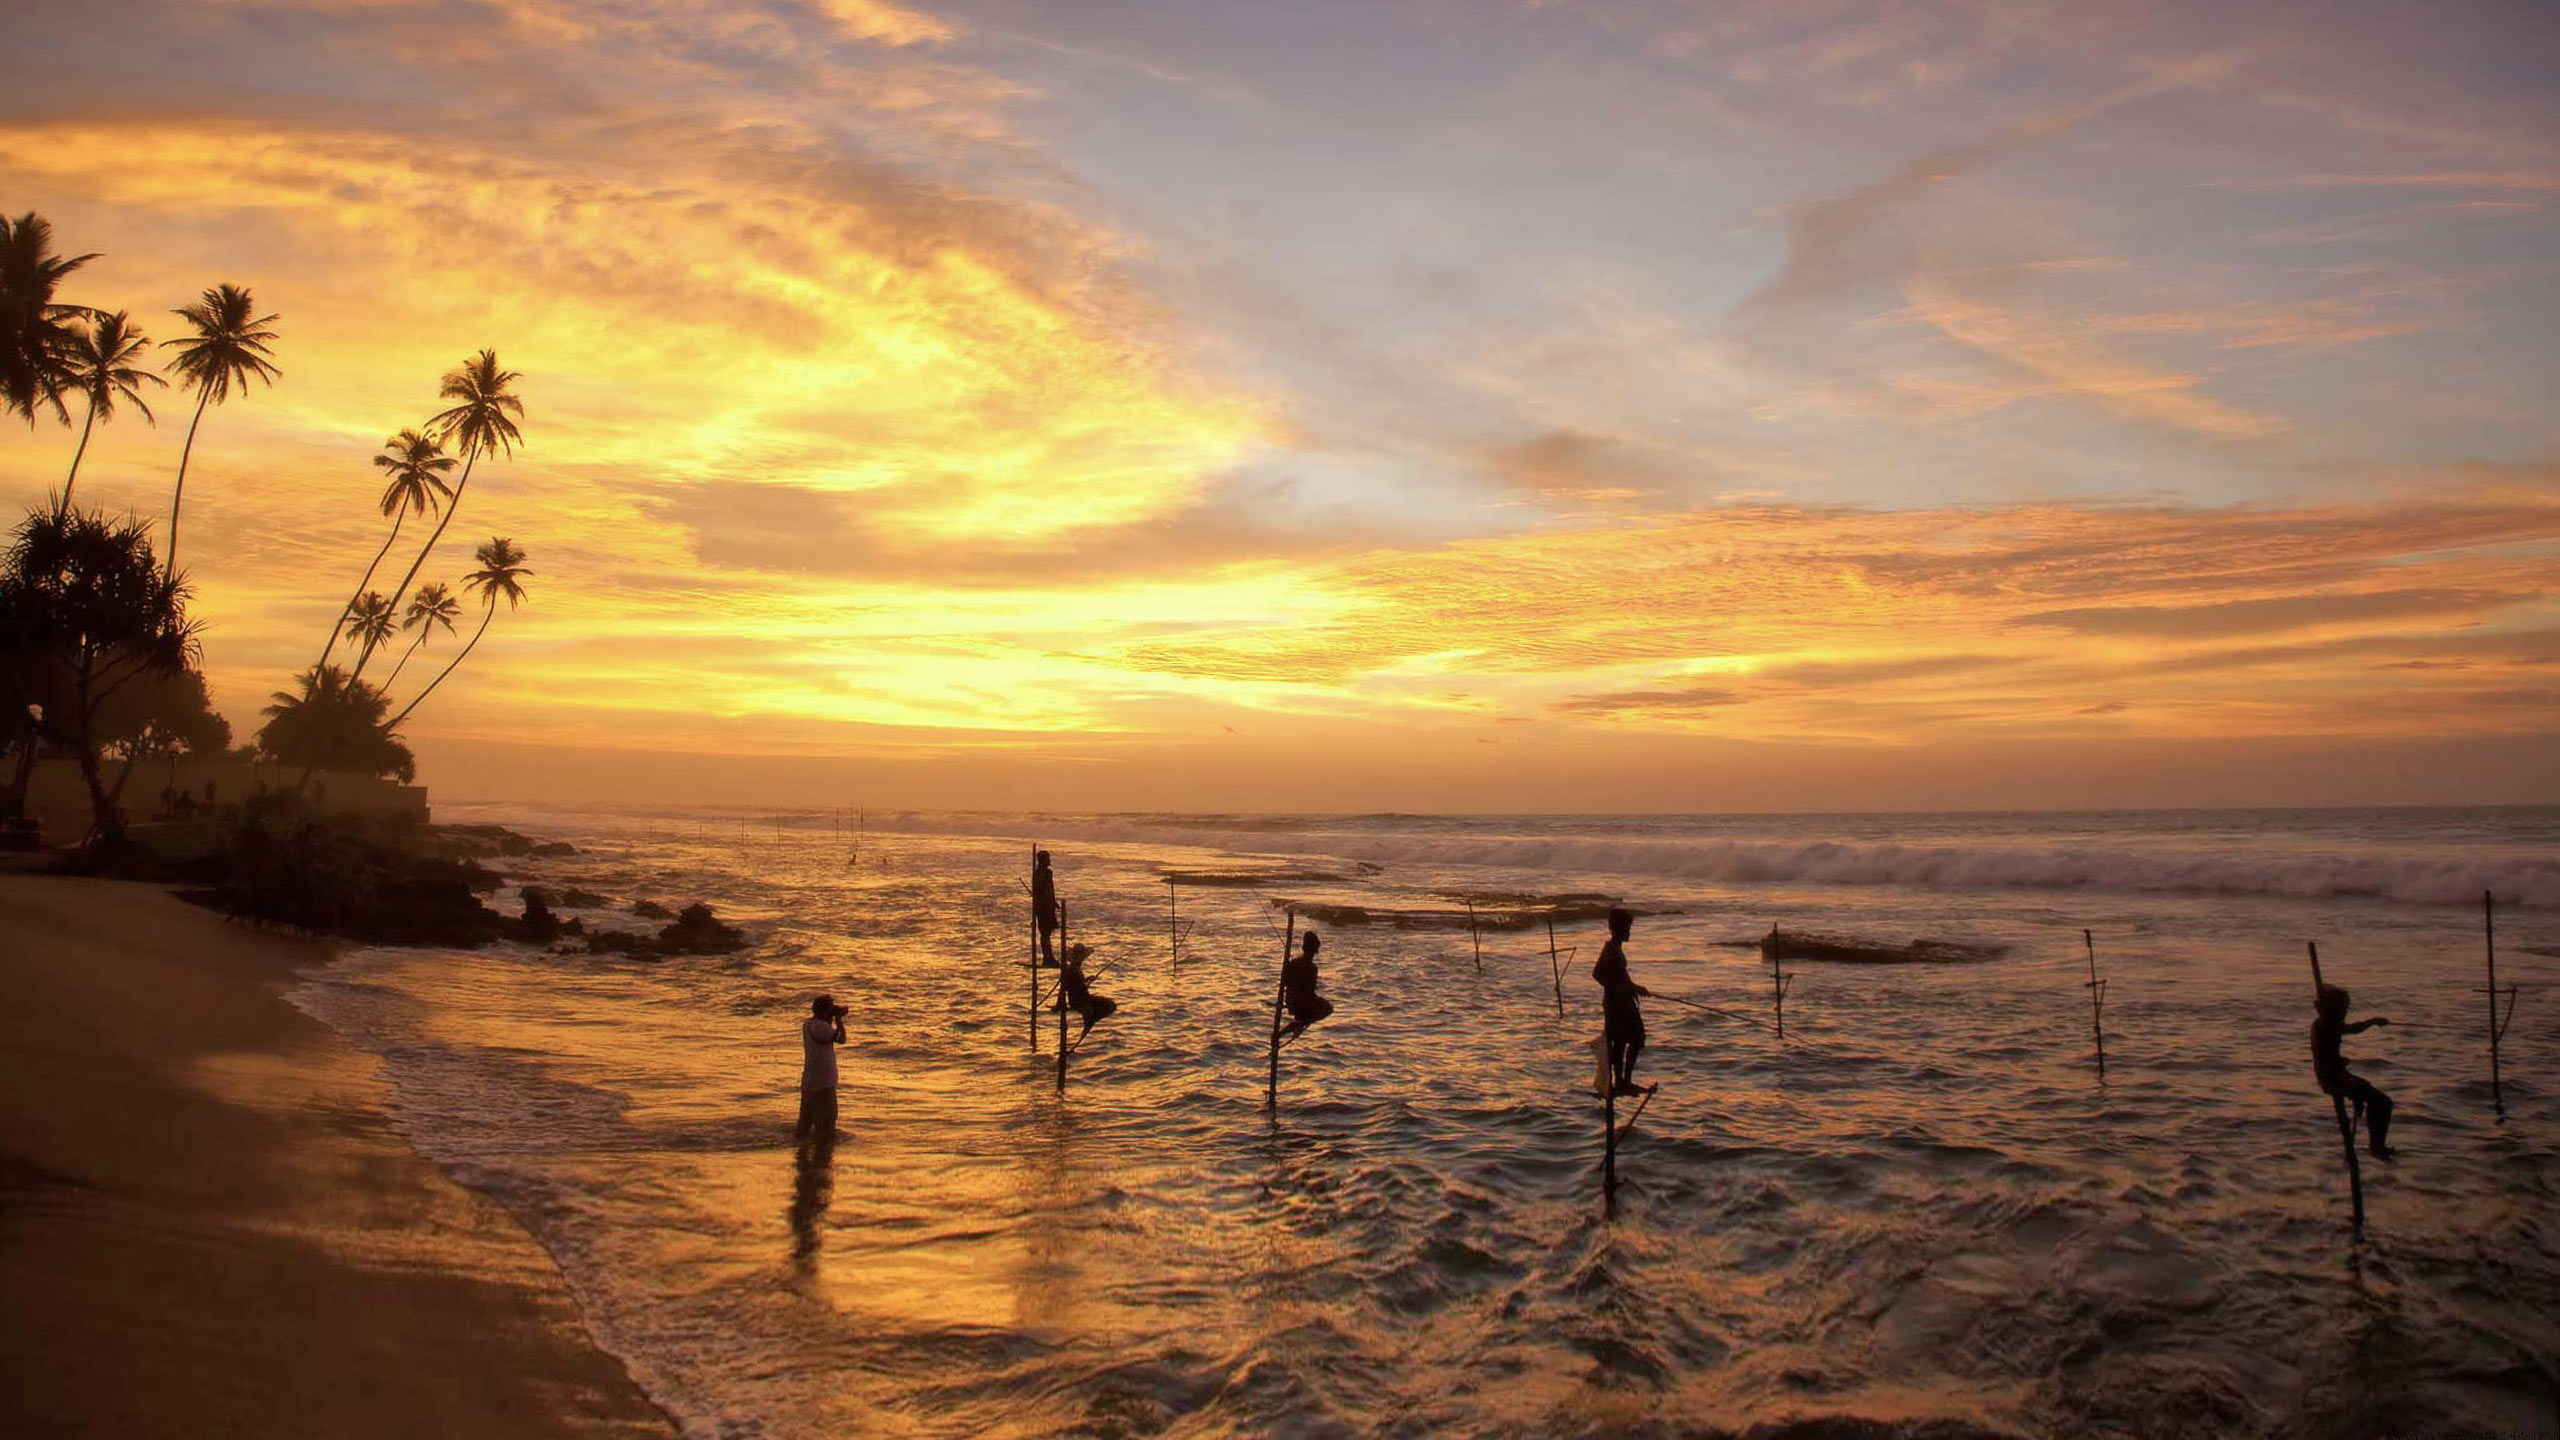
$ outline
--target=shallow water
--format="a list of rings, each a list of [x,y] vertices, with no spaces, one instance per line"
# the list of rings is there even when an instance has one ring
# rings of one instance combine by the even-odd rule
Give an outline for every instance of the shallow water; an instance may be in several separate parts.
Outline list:
[[[835,817],[443,807],[446,820],[495,820],[582,848],[518,876],[673,904],[706,898],[758,938],[742,956],[650,962],[525,952],[365,951],[313,978],[296,999],[382,1056],[418,1148],[505,1200],[559,1259],[600,1337],[694,1436],[1055,1435],[2233,1434],[2525,1433],[2560,1429],[2560,1234],[2555,1233],[2553,981],[2560,980],[2560,810],[1782,819],[873,816],[854,864]],[[1600,1116],[1589,1091],[1597,925],[1561,925],[1563,1017],[1542,927],[1483,934],[1480,974],[1458,893],[1610,892],[1648,912],[1628,951],[1640,982],[1728,1013],[1650,1002],[1644,1074],[1664,1087],[1624,1146],[1614,1219],[1599,1196]],[[2307,938],[2383,1028],[2349,1041],[2358,1068],[2400,1100],[2398,1164],[2367,1164],[2368,1236],[2352,1243],[2336,1128],[2309,1078]],[[1027,841],[1051,844],[1075,935],[1110,963],[1093,982],[1123,1005],[1056,1076],[1054,1021],[1026,1013]],[[1277,1115],[1264,1107],[1270,1002],[1289,901],[1403,910],[1408,924],[1327,927],[1323,972],[1337,1015],[1284,1055]],[[1776,924],[1902,942],[1919,936],[2006,947],[1996,959],[1959,965],[1796,965],[1780,1041],[1757,952],[1727,946]],[[833,1155],[794,1153],[797,1024],[819,988],[857,1001]],[[2483,1032],[2479,890],[2500,892],[2500,979],[2527,987],[2504,1053],[2506,1120],[2492,1115]],[[1279,878],[1178,891],[1182,958],[1170,958],[1165,871]],[[2094,1063],[2082,927],[2108,982],[2104,1075]]]

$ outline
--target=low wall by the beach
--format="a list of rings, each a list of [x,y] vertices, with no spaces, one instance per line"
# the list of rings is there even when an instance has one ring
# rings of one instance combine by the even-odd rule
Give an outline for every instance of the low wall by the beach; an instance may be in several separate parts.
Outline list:
[[[263,793],[301,791],[306,800],[323,812],[400,817],[424,822],[430,817],[426,788],[368,776],[328,771],[314,772],[305,786],[302,768],[226,757],[215,759],[176,758],[137,762],[123,787],[121,803],[130,821],[141,822],[177,811],[196,811],[235,803]],[[26,812],[43,826],[45,844],[76,844],[90,829],[93,810],[75,759],[54,756],[37,763],[30,783]],[[122,762],[106,762],[105,777],[111,786],[122,769]]]

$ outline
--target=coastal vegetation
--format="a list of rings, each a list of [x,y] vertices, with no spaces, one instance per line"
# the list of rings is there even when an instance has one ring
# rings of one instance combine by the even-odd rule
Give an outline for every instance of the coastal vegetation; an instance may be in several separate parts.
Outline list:
[[[257,316],[250,290],[226,283],[206,290],[198,302],[175,311],[194,333],[167,343],[178,351],[172,366],[199,397],[181,454],[171,499],[167,564],[174,575],[183,492],[191,450],[207,404],[225,402],[236,386],[244,395],[251,378],[270,386],[281,372],[270,362],[268,344],[277,338],[272,326],[278,315]]]
[[[140,390],[144,384],[165,388],[166,380],[136,363],[147,351],[148,338],[123,310],[97,316],[72,342],[69,378],[87,400],[79,443],[76,447],[58,508],[68,508],[93,427],[100,418],[112,419],[119,401],[130,404],[148,423],[157,423]]]
[[[123,845],[127,831],[119,798],[132,757],[164,745],[227,741],[228,729],[204,707],[197,626],[186,616],[186,585],[156,563],[145,522],[111,521],[100,514],[37,508],[21,523],[0,572],[0,700],[26,724],[11,738],[21,753],[11,800],[21,801],[36,746],[48,742],[71,750],[93,808],[95,840],[110,851]],[[110,750],[120,747],[128,757],[127,767],[111,784],[104,773]]]
[[[443,477],[457,462],[444,453],[441,438],[414,428],[405,428],[385,442],[383,450],[373,457],[372,464],[386,473],[387,482],[379,503],[382,514],[393,520],[385,540],[367,566],[337,624],[332,629],[317,663],[326,664],[360,596],[367,593],[376,569],[398,539],[407,516],[438,511],[442,501],[452,499],[453,491]]]
[[[83,403],[60,494],[19,526],[0,588],[0,753],[9,760],[0,814],[22,815],[34,762],[46,747],[75,755],[92,801],[91,844],[111,852],[128,841],[123,784],[142,759],[226,753],[231,729],[212,708],[202,669],[202,626],[187,614],[189,583],[177,563],[179,527],[195,443],[207,409],[280,381],[278,315],[261,312],[249,287],[219,282],[174,311],[185,331],[167,342],[169,377],[148,366],[154,343],[128,312],[75,303],[64,284],[100,256],[58,253],[50,223],[33,212],[0,220],[0,404],[34,428],[44,416],[69,430],[74,398]],[[520,378],[485,347],[441,377],[441,408],[419,425],[399,428],[370,460],[384,481],[378,504],[390,527],[326,632],[317,660],[272,697],[249,755],[301,769],[304,785],[322,770],[413,781],[416,757],[398,733],[404,720],[467,661],[491,626],[501,597],[512,612],[526,600],[526,551],[503,535],[475,547],[477,566],[460,583],[484,608],[474,635],[404,704],[389,689],[440,626],[453,636],[461,610],[452,582],[419,579],[447,533],[478,463],[522,443]],[[196,399],[171,483],[165,544],[154,547],[152,520],[77,509],[72,496],[94,431],[127,409],[156,424],[145,394],[174,380]],[[437,521],[387,592],[374,584],[413,516]],[[366,667],[394,636],[414,632],[384,680],[367,681]],[[273,844],[244,842],[239,854],[281,854]],[[331,664],[342,639],[357,653],[352,664]]]
[[[196,399],[170,489],[165,545],[154,546],[155,520],[76,507],[72,497],[94,431],[127,409],[155,422],[146,394],[171,382],[148,366],[153,343],[128,312],[73,303],[62,286],[98,256],[58,254],[48,222],[34,213],[0,220],[0,403],[34,429],[46,416],[68,430],[75,399],[82,408],[60,495],[24,516],[0,566],[0,815],[22,816],[36,759],[47,749],[72,755],[87,792],[92,823],[79,865],[194,884],[193,897],[244,920],[377,942],[475,946],[501,937],[645,958],[733,951],[744,938],[697,903],[655,931],[596,931],[550,914],[543,891],[528,890],[523,918],[504,917],[480,898],[504,883],[479,858],[564,852],[505,832],[486,834],[329,813],[310,784],[322,772],[413,781],[418,766],[400,726],[467,661],[492,627],[502,599],[511,613],[527,600],[528,554],[508,535],[479,544],[460,588],[482,605],[475,632],[405,704],[390,689],[439,628],[453,637],[463,605],[450,581],[420,578],[452,524],[477,465],[522,443],[519,377],[485,347],[441,377],[438,412],[393,434],[370,460],[384,482],[377,508],[391,524],[326,633],[317,661],[272,695],[247,756],[301,772],[294,786],[243,795],[199,813],[190,801],[137,835],[127,818],[127,781],[151,760],[230,755],[232,728],[213,708],[203,669],[203,624],[189,613],[190,583],[177,562],[179,524],[195,442],[207,409],[279,380],[277,315],[260,313],[249,287],[221,282],[175,312],[186,332],[168,343],[172,376]],[[437,520],[388,591],[375,584],[414,516]],[[364,678],[378,651],[399,634],[411,636],[383,681]],[[352,663],[332,663],[342,640],[356,653]]]
[[[497,600],[503,595],[512,611],[522,602],[525,592],[522,581],[533,573],[525,567],[525,554],[506,537],[495,537],[474,552],[481,567],[466,576],[466,587],[480,594],[484,602],[484,615],[471,641],[389,723],[395,726],[429,696],[469,655],[494,620]]]

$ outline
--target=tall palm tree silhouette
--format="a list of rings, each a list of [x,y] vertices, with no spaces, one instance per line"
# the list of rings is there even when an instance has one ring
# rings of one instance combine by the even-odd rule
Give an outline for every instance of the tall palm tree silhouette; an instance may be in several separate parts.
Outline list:
[[[87,398],[87,414],[58,509],[68,509],[79,466],[96,420],[112,417],[119,397],[131,403],[148,422],[157,422],[138,389],[142,383],[165,387],[164,378],[133,363],[148,350],[149,338],[132,324],[126,311],[98,315],[75,339],[70,353],[71,373],[65,378]]]
[[[191,336],[162,343],[179,351],[173,367],[200,396],[187,436],[173,493],[168,554],[164,561],[173,576],[184,481],[196,431],[207,403],[226,401],[235,385],[243,392],[252,377],[270,386],[280,373],[271,362],[267,345],[278,337],[270,327],[279,316],[256,317],[250,290],[226,283],[203,292],[200,302],[174,311],[196,332]]]
[[[481,568],[466,576],[466,587],[481,594],[484,600],[484,617],[473,638],[422,692],[393,717],[387,728],[395,728],[467,658],[493,620],[496,603],[502,595],[508,600],[511,612],[524,600],[525,591],[521,582],[533,573],[524,567],[527,556],[507,537],[496,537],[475,550]]]
[[[465,468],[438,525],[391,596],[395,605],[405,597],[417,574],[453,519],[478,458],[494,449],[509,454],[522,437],[513,419],[523,416],[522,402],[508,388],[521,378],[518,373],[501,369],[492,349],[485,349],[444,376],[439,394],[458,403],[432,417],[429,422],[441,440],[458,441]]]
[[[365,642],[365,653],[370,654],[371,648],[396,630],[396,611],[392,602],[378,591],[367,591],[351,605],[344,627],[351,641],[360,639]],[[360,678],[351,674],[350,679]]]
[[[380,563],[396,540],[408,514],[438,510],[440,497],[450,499],[454,493],[441,477],[457,463],[443,452],[442,441],[411,427],[386,440],[383,449],[371,462],[389,476],[380,504],[382,514],[394,518],[394,525],[333,626],[319,663],[325,666],[357,599],[365,590]]]
[[[408,662],[426,642],[436,626],[441,625],[449,636],[455,633],[455,620],[459,613],[459,604],[445,583],[438,581],[422,585],[412,597],[401,621],[403,630],[415,629],[420,632],[407,648],[391,673],[383,682],[382,687],[387,692]]]
[[[70,384],[66,374],[69,350],[77,337],[71,323],[89,313],[85,307],[55,302],[54,295],[62,279],[98,256],[94,252],[67,258],[53,253],[51,224],[31,211],[13,221],[0,215],[0,402],[33,425],[39,405],[49,406],[63,425],[69,420],[60,392]]]

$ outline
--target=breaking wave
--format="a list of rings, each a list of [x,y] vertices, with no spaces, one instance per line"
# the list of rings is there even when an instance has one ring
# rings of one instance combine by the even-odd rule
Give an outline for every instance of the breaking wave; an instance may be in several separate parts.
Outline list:
[[[1931,845],[1663,837],[1464,833],[1424,829],[1326,828],[1324,823],[1179,825],[1155,818],[1041,818],[1037,822],[1043,840],[1188,846],[1269,856],[1317,856],[1384,867],[1458,865],[1731,884],[1806,883],[1961,889],[2011,888],[2082,889],[2316,899],[2363,897],[2424,906],[2476,904],[2485,890],[2502,905],[2560,909],[2560,858],[2446,853],[2326,853],[2239,848],[2219,850],[2086,846]],[[1029,817],[915,814],[873,819],[873,830],[945,835],[1010,834]]]

